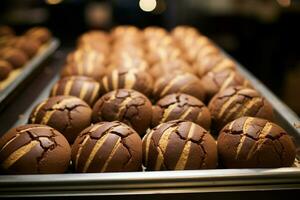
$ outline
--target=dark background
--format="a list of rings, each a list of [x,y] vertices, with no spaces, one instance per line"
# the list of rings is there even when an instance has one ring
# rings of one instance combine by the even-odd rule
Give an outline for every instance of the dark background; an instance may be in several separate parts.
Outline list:
[[[75,40],[78,35],[90,29],[101,29],[108,30],[116,25],[127,24],[135,25],[141,28],[152,25],[161,26],[170,30],[177,25],[183,24],[195,26],[201,32],[212,39],[252,72],[278,96],[284,101],[299,115],[300,111],[300,58],[299,54],[300,38],[300,0],[183,0],[156,0],[156,8],[151,12],[144,12],[139,5],[139,0],[122,0],[100,1],[76,0],[1,0],[0,7],[0,24],[10,25],[19,33],[30,27],[40,25],[47,26],[55,36],[61,39],[62,48],[70,48],[74,46]]]

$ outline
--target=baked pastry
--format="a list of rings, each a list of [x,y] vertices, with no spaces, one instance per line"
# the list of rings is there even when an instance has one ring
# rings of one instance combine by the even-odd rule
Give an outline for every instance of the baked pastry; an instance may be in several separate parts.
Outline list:
[[[76,97],[68,96],[54,96],[38,104],[33,110],[29,118],[29,123],[42,124],[50,126],[54,128],[60,132],[66,137],[70,144],[72,144],[77,136],[82,130],[90,125],[91,121],[92,110],[85,102],[80,99]]]
[[[192,122],[180,120],[176,120],[160,124],[145,135],[143,139],[143,163],[147,170],[176,170],[209,169],[217,168],[217,148],[216,143],[212,136],[204,129],[200,126]]]
[[[223,70],[225,71],[221,71],[215,72],[211,71],[201,78],[206,94],[206,98],[208,102],[216,93],[220,92],[229,87],[238,86],[243,86],[245,87],[250,86],[250,83],[240,75],[237,71],[231,70]]]
[[[90,173],[103,172],[119,172],[140,171],[142,162],[142,144],[141,139],[137,133],[131,128],[120,122],[100,122],[89,127],[82,131],[75,141],[72,147],[72,162],[76,172],[86,172]]]
[[[0,50],[0,57],[1,59],[6,61],[10,63],[13,67],[14,68],[19,68],[24,66],[28,60],[28,58],[26,54],[22,51],[19,49],[12,47],[7,47]]]
[[[105,94],[97,101],[93,108],[93,122],[106,121],[116,121],[114,120],[120,121],[132,127],[139,135],[143,136],[148,128],[150,127],[152,114],[152,105],[148,98],[142,94],[136,91],[129,89],[118,89]]]
[[[22,50],[27,56],[28,58],[32,58],[38,51],[41,45],[39,41],[28,37],[26,37],[22,36],[24,37],[19,37],[15,39],[13,46],[18,49]]]
[[[0,81],[5,80],[9,75],[13,68],[12,68],[11,64],[4,60],[0,60]]]
[[[236,63],[234,63],[231,59],[227,58],[220,54],[210,54],[212,55],[205,56],[200,59],[196,60],[194,64],[194,67],[197,72],[198,76],[201,77],[205,76],[208,72],[218,72],[226,70],[236,70]]]
[[[2,136],[0,140],[0,155],[1,171],[10,174],[36,174],[41,173],[45,174],[54,173],[64,173],[67,169],[70,163],[71,153],[71,149],[67,141],[63,135],[54,129],[48,126],[36,124],[30,124],[26,125],[22,125],[12,129]]]
[[[198,99],[192,96],[185,94],[180,93],[172,94],[166,96],[159,100],[153,108],[152,121],[152,128],[162,123],[173,120],[179,119],[191,121],[201,126],[206,130],[210,130],[211,118],[210,113],[207,107]]]
[[[285,130],[284,130],[279,126],[269,121],[263,119],[251,117],[242,117],[227,124],[220,132],[218,139],[218,149],[220,160],[225,168],[266,168],[289,167],[294,163],[296,152],[295,146],[292,140]]]
[[[273,111],[272,107],[269,102],[256,91],[253,89],[238,86],[236,87],[231,87],[224,90],[216,94],[209,103],[208,107],[211,113],[212,120],[213,126],[217,131],[221,129],[228,123],[237,118],[245,116],[257,117],[267,119],[273,121]]]
[[[176,93],[185,93],[193,96],[197,98],[202,101],[204,101],[205,97],[205,93],[204,88],[200,79],[199,79],[194,75],[190,73],[182,73],[180,74],[170,74],[164,77],[159,78],[155,83],[154,88],[153,95],[156,100],[157,100],[169,94]]]
[[[101,93],[105,93],[118,89],[133,89],[142,93],[147,96],[150,96],[152,92],[153,82],[153,81],[150,75],[145,72],[139,70],[131,69],[115,69],[110,73],[103,77],[101,83],[103,87],[103,92]]]
[[[50,30],[44,27],[35,27],[30,29],[24,34],[28,37],[36,40],[37,40],[42,44],[44,44],[48,42],[52,37],[52,33],[49,31]]]
[[[89,77],[81,76],[69,76],[61,79],[57,81],[54,85],[51,90],[50,96],[56,96],[63,95],[74,96],[79,98],[83,100],[88,104],[91,106],[93,106],[95,102],[98,98],[100,94],[100,83]]]
[[[170,60],[167,60],[157,63],[153,66],[151,68],[149,71],[149,72],[153,78],[155,80],[163,76],[165,76],[171,73],[183,73],[185,72],[194,73],[195,71],[191,66],[182,59],[174,59]]]

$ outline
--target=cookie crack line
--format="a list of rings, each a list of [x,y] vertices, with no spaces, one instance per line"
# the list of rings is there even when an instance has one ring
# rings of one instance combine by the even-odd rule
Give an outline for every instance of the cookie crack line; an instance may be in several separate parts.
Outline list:
[[[198,145],[200,145],[200,142],[201,144],[203,137],[209,132],[203,132],[203,133],[199,140],[195,140],[191,138],[186,138],[181,135],[178,131],[179,130],[175,130],[174,133],[178,135],[180,139],[181,139],[187,142],[189,141]]]
[[[261,139],[268,139],[273,140],[271,141],[277,140],[283,136],[288,134],[284,132],[279,133],[278,136],[274,137],[268,134],[268,135],[261,137],[260,136],[259,138],[260,134],[259,132],[258,137],[254,137],[255,136],[250,135],[247,133],[243,133],[243,130],[236,131],[234,130],[227,129],[223,130],[223,132],[229,134],[234,135],[238,135],[245,136],[253,140],[258,141]]]
[[[122,169],[124,169],[128,163],[132,160],[133,156],[128,145],[123,141],[123,137],[120,142],[126,149],[128,151],[129,157],[127,161],[122,164]]]
[[[87,106],[82,104],[79,104],[75,105],[71,107],[65,106],[62,108],[51,108],[53,107],[46,109],[42,109],[46,112],[51,111],[66,111],[64,110],[72,111],[78,107],[87,107]]]

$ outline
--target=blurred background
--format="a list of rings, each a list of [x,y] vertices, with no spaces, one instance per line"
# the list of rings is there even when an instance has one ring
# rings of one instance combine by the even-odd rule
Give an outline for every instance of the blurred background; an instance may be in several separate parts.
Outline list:
[[[143,28],[150,25],[161,26],[169,30],[178,25],[184,24],[194,26],[218,44],[256,76],[297,113],[300,114],[300,33],[300,0],[183,0],[97,0],[0,0],[0,25],[10,25],[19,33],[31,27],[40,25],[48,27],[62,42],[62,48],[69,48],[75,46],[75,39],[83,32],[92,29],[101,29],[108,30],[116,25],[131,24]]]

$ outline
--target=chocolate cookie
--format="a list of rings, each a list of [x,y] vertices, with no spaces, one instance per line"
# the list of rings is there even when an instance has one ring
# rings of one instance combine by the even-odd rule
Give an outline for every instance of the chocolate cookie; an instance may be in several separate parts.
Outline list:
[[[63,135],[54,129],[45,125],[31,124],[23,125],[12,129],[2,136],[0,140],[0,161],[2,170],[4,173],[15,174],[32,174],[43,173],[47,174],[52,173],[62,173],[66,171],[70,163],[71,151],[69,144]]]
[[[217,168],[217,148],[216,143],[212,136],[204,129],[198,125],[192,122],[180,120],[173,121],[167,122],[159,125],[146,134],[143,139],[143,163],[147,170],[178,170],[207,169]]]
[[[7,47],[0,50],[0,58],[8,62],[15,68],[19,68],[24,66],[28,60],[28,58],[26,54],[22,51],[19,49],[12,47]]]
[[[90,173],[103,172],[117,172],[140,171],[142,162],[142,144],[141,139],[137,133],[131,128],[120,122],[101,122],[91,126],[82,131],[75,141],[72,147],[72,162],[76,172],[86,172]]]
[[[171,73],[181,73],[186,72],[193,73],[195,72],[193,68],[187,63],[182,59],[174,59],[170,60],[166,60],[158,63],[151,67],[151,68],[149,71],[150,74],[155,80],[163,76],[165,76]]]
[[[60,132],[66,137],[70,144],[72,144],[79,133],[85,128],[90,125],[91,121],[91,117],[92,111],[90,107],[86,103],[80,99],[76,97],[66,96],[54,96],[56,97],[51,97],[37,105],[33,110],[29,118],[29,123],[43,124],[48,125],[54,128]]]
[[[38,51],[41,45],[39,41],[37,40],[26,37],[18,37],[15,41],[13,45],[16,48],[21,50],[26,54],[28,58],[32,58]]]
[[[11,72],[13,68],[12,68],[11,64],[4,60],[0,60],[0,81],[4,80],[8,77],[10,72]]]
[[[203,77],[204,76],[209,72],[218,72],[226,70],[236,70],[236,63],[235,63],[230,59],[225,57],[221,54],[217,53],[218,54],[213,54],[206,56],[203,57],[194,62],[194,67],[197,71],[199,77]]]
[[[166,96],[159,100],[153,108],[152,121],[152,127],[154,127],[161,123],[173,120],[179,119],[191,121],[201,126],[206,130],[210,130],[211,118],[210,113],[207,107],[198,99],[192,96],[185,94],[178,93],[176,94],[171,94]]]
[[[205,99],[205,92],[202,84],[200,79],[198,79],[195,75],[188,73],[183,73],[181,74],[171,74],[167,76],[159,78],[155,83],[154,88],[154,98],[157,100],[169,94],[176,93],[185,93],[193,96],[197,98],[202,101]]]
[[[52,37],[52,35],[48,28],[42,27],[36,27],[29,29],[25,34],[26,36],[39,41],[42,44],[47,43]]]
[[[145,72],[137,70],[131,69],[117,69],[115,70],[103,77],[101,83],[103,87],[103,93],[105,93],[118,89],[133,89],[142,93],[146,95],[146,96],[150,96],[152,92],[153,82],[151,76],[149,75]]]
[[[261,96],[258,92],[253,89],[241,87],[237,87],[231,87],[224,90],[216,94],[209,103],[208,107],[211,113],[213,126],[217,131],[219,130],[229,122],[240,117],[247,116],[264,118],[273,121],[273,111],[272,107],[266,99]]]
[[[296,149],[294,144],[287,132],[277,125],[264,119],[249,117],[243,117],[233,121],[225,126],[220,133],[218,139],[218,150],[221,161],[224,167],[231,168],[266,168],[289,167],[294,163],[296,153]]]
[[[64,67],[61,73],[62,78],[63,77],[77,75],[81,76],[85,76],[93,78],[97,81],[100,81],[103,76],[104,76],[106,72],[104,55],[100,54],[95,51],[78,50],[73,53],[69,55],[67,59],[67,63]]]
[[[64,95],[75,96],[83,100],[88,104],[91,106],[93,106],[95,102],[98,98],[100,93],[100,83],[91,78],[82,76],[70,76],[63,78],[56,82],[51,91],[50,96],[55,96]]]
[[[151,103],[146,96],[136,91],[129,89],[119,89],[108,93],[101,97],[96,103],[93,108],[93,122],[106,121],[115,121],[115,120],[123,122],[131,127],[137,131],[140,135],[144,135],[151,122],[152,112]]]
[[[231,70],[226,70],[222,71],[216,72],[211,71],[201,78],[206,94],[206,98],[208,102],[216,93],[217,93],[229,87],[236,86],[250,86],[249,82],[245,79],[238,72]]]
[[[90,31],[85,33],[80,36],[77,42],[77,49],[84,50],[90,50],[98,52],[100,55],[100,53],[105,55],[109,54],[110,48],[109,44],[110,40],[110,39],[109,35],[102,31]]]

